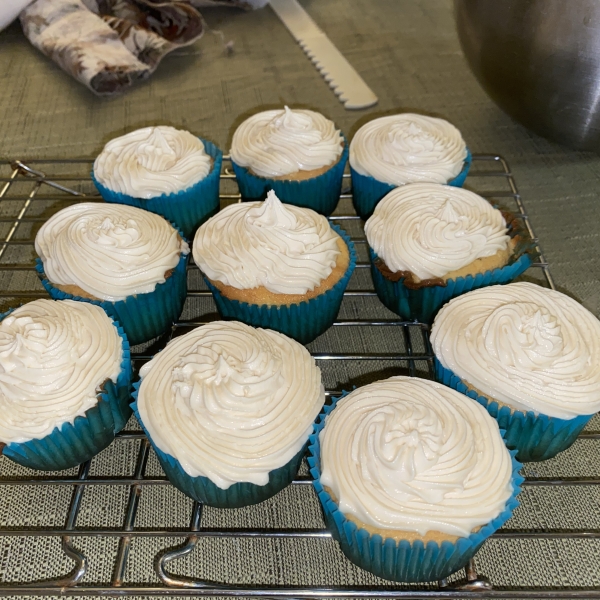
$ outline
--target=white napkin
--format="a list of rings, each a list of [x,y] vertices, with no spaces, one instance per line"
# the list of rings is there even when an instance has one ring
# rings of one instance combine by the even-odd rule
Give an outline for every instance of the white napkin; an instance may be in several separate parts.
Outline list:
[[[21,11],[34,0],[0,0],[0,31],[2,30],[12,23],[18,16]]]

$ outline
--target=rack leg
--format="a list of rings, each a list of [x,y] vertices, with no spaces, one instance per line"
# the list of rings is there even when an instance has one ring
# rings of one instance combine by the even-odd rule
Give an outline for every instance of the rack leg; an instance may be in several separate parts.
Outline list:
[[[131,543],[131,536],[123,536],[120,539],[111,582],[112,587],[118,587],[122,586],[127,564]],[[123,528],[125,532],[132,532],[137,512],[141,490],[140,485],[135,484],[131,486],[126,517],[124,523]],[[149,450],[149,444],[147,440],[143,439],[140,444],[134,475],[134,479],[139,480],[143,478],[148,458]]]
[[[74,569],[65,577],[49,581],[43,581],[35,583],[32,587],[46,587],[50,585],[57,588],[66,588],[74,586],[80,582],[86,573],[88,564],[87,559],[83,553],[73,546],[71,536],[64,536],[61,543],[62,549],[68,557],[72,559],[75,563]],[[77,485],[74,490],[72,496],[67,518],[65,529],[70,530],[74,530],[84,491],[84,485]],[[88,461],[80,466],[78,475],[78,479],[82,480],[87,479],[89,472],[91,461]]]
[[[172,561],[187,555],[192,552],[198,540],[197,535],[192,535],[185,540],[184,544],[173,549],[166,549],[160,552],[156,557],[154,563],[154,567],[157,574],[162,583],[167,586],[179,588],[202,588],[211,585],[219,585],[199,580],[194,580],[187,577],[177,576],[169,572],[166,567]],[[190,527],[192,533],[199,531],[203,505],[194,501]]]
[[[486,577],[477,575],[474,559],[471,559],[465,568],[466,574],[466,581],[458,582],[448,587],[459,590],[476,592],[479,591],[485,591],[492,590],[493,586]]]

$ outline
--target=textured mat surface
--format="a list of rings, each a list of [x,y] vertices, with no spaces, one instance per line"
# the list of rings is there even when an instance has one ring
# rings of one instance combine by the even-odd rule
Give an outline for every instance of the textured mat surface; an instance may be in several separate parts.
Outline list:
[[[442,116],[457,124],[474,153],[502,153],[511,165],[558,285],[600,316],[600,210],[596,191],[600,169],[600,157],[577,153],[543,140],[510,120],[485,96],[466,66],[454,31],[451,3],[445,0],[402,2],[395,0],[307,0],[303,4],[379,96],[379,104],[368,111],[348,112],[340,104],[270,9],[251,13],[214,9],[204,12],[209,25],[235,42],[233,55],[225,56],[219,37],[209,34],[192,48],[166,58],[152,78],[122,98],[97,99],[33,49],[23,37],[17,25],[0,34],[0,154],[4,157],[93,157],[110,138],[143,125],[162,123],[183,127],[211,139],[227,150],[234,128],[247,114],[286,103],[318,110],[335,120],[349,138],[366,119],[397,110],[413,110]],[[345,560],[334,541],[234,539],[202,539],[193,553],[172,568],[178,572],[223,582],[254,583],[378,585],[382,583]],[[477,556],[477,568],[499,586],[600,586],[600,541],[592,539],[494,540],[488,541]],[[600,529],[600,486],[533,487],[524,491],[522,505],[506,528],[567,530]],[[314,493],[307,486],[295,486],[256,508],[231,511],[205,510],[202,525],[220,527],[323,527]],[[73,565],[62,553],[59,538],[32,539],[0,537],[0,579],[9,583],[61,576]],[[63,526],[71,495],[71,487],[2,487],[0,526],[7,527]],[[144,487],[135,528],[188,526],[192,502],[170,486]],[[123,521],[130,490],[125,486],[95,486],[85,490],[78,527],[119,527]],[[600,440],[586,439],[552,461],[526,467],[526,474],[537,477],[600,477]],[[404,350],[402,335],[382,337],[368,327],[352,335],[336,327],[310,345],[314,351],[391,352]],[[404,371],[406,364],[366,361],[347,365],[322,364],[327,387],[348,387]],[[91,560],[85,583],[109,583],[118,543],[114,538],[77,537],[76,544]],[[151,560],[161,548],[181,542],[177,539],[135,538],[126,571],[126,583],[157,583]],[[93,475],[132,475],[140,441],[119,440],[92,461]],[[341,318],[382,318],[391,316],[374,298],[345,300]],[[40,289],[34,273],[3,272],[0,287],[13,290]],[[188,300],[184,317],[214,314],[214,305],[207,299]],[[11,248],[1,259],[6,264],[34,259],[31,249]],[[29,476],[28,472],[0,458],[0,477]],[[57,201],[35,204],[35,214],[46,217],[61,206]],[[358,270],[350,286],[356,289],[368,284],[368,272]],[[0,203],[0,216],[13,216],[20,204]],[[145,475],[162,474],[152,452]],[[600,425],[596,417],[587,429],[598,432]],[[17,236],[29,237],[34,231],[21,230]],[[200,290],[202,284],[193,278],[189,284]],[[0,232],[6,234],[10,224],[2,222]]]

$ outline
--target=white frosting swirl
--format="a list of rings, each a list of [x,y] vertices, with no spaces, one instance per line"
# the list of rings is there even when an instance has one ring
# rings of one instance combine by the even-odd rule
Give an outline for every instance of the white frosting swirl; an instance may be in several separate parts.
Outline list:
[[[216,322],[198,328],[173,340],[139,371],[142,378],[137,401],[140,417],[153,442],[161,450],[177,459],[186,473],[193,477],[204,475],[223,490],[237,482],[250,482],[261,486],[269,482],[269,472],[285,465],[301,450],[312,430],[312,423],[325,402],[320,371],[307,350],[299,343],[277,332],[255,328],[236,322]]]
[[[361,127],[354,136],[350,145],[350,164],[354,170],[363,175],[370,176],[382,182],[397,186],[415,182],[446,183],[456,177],[462,170],[467,154],[466,146],[458,129],[445,120],[411,113],[404,113],[372,120]]]
[[[122,341],[113,322],[100,307],[84,302],[41,299],[29,303],[15,310],[0,322],[0,439],[2,443],[21,442],[42,438],[64,423],[73,423],[75,419],[97,404],[97,395],[106,379],[116,382],[121,369],[123,354]]]
[[[203,142],[192,133],[167,126],[158,126],[139,129],[114,139],[107,143],[94,162],[94,175],[101,184],[113,191],[137,198],[149,199],[164,194],[177,193],[204,179],[210,172],[212,163],[211,158],[205,151]]]
[[[78,203],[64,209],[53,215],[38,231],[35,241],[36,251],[43,261],[44,271],[50,282],[61,285],[75,285],[97,298],[115,302],[135,294],[152,292],[158,283],[164,283],[166,272],[176,267],[181,255],[190,253],[188,245],[164,218],[144,210],[125,205],[97,203]]]
[[[503,214],[483,198],[467,190],[439,184],[415,183],[394,189],[380,201],[365,226],[365,233],[370,246],[393,272],[408,271],[420,279],[438,278],[467,265],[479,258],[490,256],[507,249],[510,239]]]
[[[286,107],[282,110],[272,110],[259,113],[245,120],[235,131],[230,152],[231,157],[236,164],[249,168],[257,175],[264,177],[275,177],[287,175],[301,171],[310,171],[333,164],[342,153],[344,140],[340,132],[331,121],[320,114],[309,110],[293,110]]]
[[[269,191],[266,201],[234,204],[227,207],[203,224],[196,233],[193,245],[193,260],[209,279],[220,282],[238,289],[253,289],[261,286],[274,293],[289,294],[303,294],[313,289],[329,276],[335,266],[340,251],[337,242],[339,236],[331,227],[325,217],[309,209],[281,203],[273,191]]]
[[[322,483],[333,492],[342,513],[352,516],[366,525],[389,530],[414,532],[424,536],[429,530],[466,537],[476,528],[489,522],[500,514],[512,493],[512,462],[496,423],[481,406],[454,390],[431,381],[398,376],[359,388],[340,400],[326,419],[325,427],[320,434]]]
[[[520,282],[502,286],[492,286],[470,292],[451,301],[439,311],[432,328],[431,341],[435,353],[441,364],[484,395],[520,411],[531,411],[563,419],[592,414],[600,410],[600,321],[579,303],[564,294],[529,283]]]

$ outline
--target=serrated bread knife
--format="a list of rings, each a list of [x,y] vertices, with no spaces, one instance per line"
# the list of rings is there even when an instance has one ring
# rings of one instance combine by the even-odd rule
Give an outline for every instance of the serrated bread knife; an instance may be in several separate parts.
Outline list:
[[[271,7],[297,41],[337,96],[347,109],[360,109],[369,107],[377,103],[378,98],[355,70],[296,0],[270,0]]]

